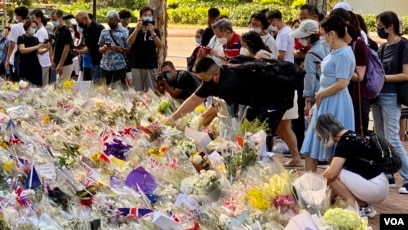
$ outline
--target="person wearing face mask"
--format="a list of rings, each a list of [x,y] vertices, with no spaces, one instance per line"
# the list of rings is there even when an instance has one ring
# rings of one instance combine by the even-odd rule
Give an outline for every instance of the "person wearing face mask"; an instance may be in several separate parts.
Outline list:
[[[223,18],[215,22],[212,26],[216,40],[223,48],[223,55],[215,50],[211,50],[210,54],[220,59],[225,62],[228,62],[228,60],[239,55],[240,50],[241,46],[240,41],[240,35],[239,35],[233,31],[231,20]]]
[[[267,19],[273,27],[277,27],[278,31],[276,38],[276,45],[278,50],[278,54],[277,56],[278,60],[282,60],[287,61],[294,63],[294,39],[288,35],[292,31],[290,27],[286,25],[284,21],[283,20],[282,13],[278,10],[271,10],[273,11],[269,11],[267,15]]]
[[[191,72],[193,71],[193,67],[196,61],[200,51],[201,47],[201,42],[204,31],[204,29],[199,29],[196,31],[195,40],[197,46],[194,49],[192,53],[188,58],[187,56],[187,69],[190,73]]]
[[[42,43],[50,43],[50,42],[47,30],[44,25],[48,22],[47,21],[43,14],[42,10],[36,9],[37,10],[33,10],[30,14],[30,17],[32,21],[36,21],[38,25],[38,29],[35,35],[41,44]],[[51,67],[51,63],[52,51],[50,54],[51,48],[50,50],[43,54],[38,54],[38,59],[42,68],[42,85],[43,87],[49,84],[49,75]]]
[[[356,66],[356,62],[352,50],[344,40],[347,32],[348,25],[343,19],[338,16],[330,16],[326,21],[321,24],[321,29],[325,36],[326,41],[328,42],[332,51],[329,55],[324,58],[321,64],[322,73],[320,77],[320,89],[315,95],[315,105],[313,106],[312,117],[303,142],[300,152],[306,156],[305,163],[305,170],[308,171],[316,172],[318,161],[329,161],[333,158],[334,151],[334,147],[326,147],[322,145],[316,137],[316,133],[314,132],[313,125],[320,114],[327,113],[332,113],[348,130],[354,130],[355,125],[354,118],[354,110],[352,100],[347,87],[352,77]]]
[[[101,33],[104,28],[101,24],[92,20],[87,12],[83,11],[79,11],[75,17],[78,24],[78,27],[83,29],[83,33],[85,41],[85,47],[75,51],[80,54],[84,54],[89,53],[91,57],[91,70],[92,79],[95,83],[101,78],[101,74],[100,63],[103,55],[99,51],[99,47],[98,43],[99,39]]]
[[[304,67],[306,74],[304,80],[304,87],[303,94],[305,102],[304,112],[304,116],[309,117],[309,112],[315,102],[315,94],[319,91],[320,87],[319,78],[320,80],[321,71],[320,66],[323,59],[329,54],[329,50],[324,47],[323,46],[320,41],[319,34],[319,24],[314,20],[308,19],[304,19],[301,23],[298,29],[291,32],[289,35],[299,40],[302,45],[311,47],[305,57]]]
[[[357,203],[360,208],[360,216],[372,218],[378,213],[373,209],[372,204],[378,204],[385,200],[389,192],[387,176],[377,167],[359,159],[360,158],[376,161],[377,159],[372,153],[369,142],[365,137],[351,130],[346,129],[340,121],[336,117],[328,113],[320,115],[316,120],[314,128],[316,134],[323,146],[330,147],[335,146],[333,159],[330,165],[321,175],[327,179],[328,185],[332,192],[332,201],[337,197],[351,203]]]
[[[129,26],[130,20],[132,15],[131,14],[128,10],[121,10],[119,13],[119,17],[123,28],[127,29],[129,34],[132,34],[134,30],[134,28]],[[126,55],[127,68],[126,66],[126,78],[129,80],[130,84],[133,79],[131,70],[131,66],[132,56],[130,52]]]
[[[251,15],[250,23],[250,27],[249,30],[257,32],[261,37],[262,40],[271,53],[273,59],[277,59],[278,50],[276,44],[275,40],[272,36],[272,35],[265,30],[269,27],[269,22],[268,22],[265,14],[260,12],[258,12]]]
[[[52,47],[48,44],[40,43],[38,39],[34,36],[38,28],[38,25],[36,21],[31,21],[29,18],[24,24],[25,34],[18,37],[17,43],[18,47],[18,51],[20,54],[20,60],[19,64],[20,74],[20,78],[25,80],[36,86],[42,86],[42,69],[40,64],[38,58],[37,54],[43,54],[47,52]]]
[[[140,17],[136,27],[127,40],[128,45],[131,46],[132,62],[132,83],[136,91],[142,91],[146,92],[150,89],[155,90],[155,72],[157,72],[158,64],[158,60],[157,49],[164,47],[160,37],[160,32],[157,28],[153,28],[155,23],[153,19],[154,12],[152,8],[148,7],[142,7],[139,12]]]
[[[229,105],[234,103],[252,107],[256,113],[247,114],[247,119],[250,120],[257,118],[268,123],[269,130],[267,140],[267,147],[268,151],[272,151],[272,134],[274,134],[281,119],[286,110],[293,106],[294,88],[291,87],[294,82],[283,82],[276,78],[268,75],[270,77],[260,77],[260,72],[254,72],[250,69],[235,72],[227,66],[218,66],[213,59],[206,57],[202,57],[195,65],[197,75],[203,82],[195,92],[188,98],[183,103],[167,120],[171,123],[189,113],[193,111],[196,106],[204,102],[207,97],[214,96],[221,98]],[[203,116],[203,126],[209,125],[211,121],[217,114],[215,109],[211,106]],[[240,57],[230,60],[233,62]],[[252,57],[247,59],[253,61]]]
[[[201,83],[201,81],[193,74],[189,72],[181,70],[176,70],[172,62],[166,60],[161,66],[161,73],[156,75],[156,79],[157,83],[156,83],[158,91],[162,94],[166,92],[170,94],[173,98],[177,99],[184,100],[193,94]],[[166,77],[164,79],[164,73]]]
[[[408,42],[401,37],[401,25],[399,20],[397,14],[391,11],[386,11],[376,16],[377,22],[377,33],[380,38],[386,40],[386,43],[382,44],[378,51],[379,57],[383,65],[386,76],[384,85],[380,94],[371,106],[374,120],[374,128],[378,134],[385,137],[391,144],[399,155],[402,163],[402,167],[399,172],[403,180],[403,184],[399,191],[402,194],[408,194],[408,163],[407,154],[399,136],[399,122],[401,115],[401,104],[397,98],[397,90],[398,84],[408,80]],[[391,186],[395,186],[395,181],[392,175],[388,175]]]
[[[68,28],[65,24],[63,17],[63,12],[59,9],[51,11],[51,20],[53,24],[56,29],[55,33],[54,54],[52,66],[56,71],[57,75],[57,83],[58,85],[63,83],[63,81],[71,79],[72,74],[73,70],[73,60],[72,62],[73,56],[71,50],[71,46],[73,42],[70,30]]]
[[[126,55],[130,50],[127,44],[128,30],[119,25],[119,15],[116,11],[112,10],[107,13],[106,18],[110,29],[104,29],[101,33],[98,43],[100,47],[99,50],[102,54],[101,65],[101,76],[104,81],[105,79],[107,86],[119,80],[124,88],[126,85]]]
[[[9,37],[8,35],[9,45],[6,59],[5,68],[10,70],[10,73],[11,81],[17,82],[20,80],[19,75],[19,67],[18,69],[19,63],[19,56],[15,57],[15,54],[17,50],[17,41],[18,37],[24,34],[25,32],[23,25],[28,16],[28,8],[24,6],[21,6],[14,9],[14,16],[17,22],[17,24],[13,25],[10,32]]]
[[[212,38],[213,38],[214,34],[212,26],[213,23],[217,21],[221,14],[218,8],[210,8],[207,12],[207,21],[208,27],[206,28],[205,29],[203,33],[201,42],[199,43],[203,46],[207,46]]]

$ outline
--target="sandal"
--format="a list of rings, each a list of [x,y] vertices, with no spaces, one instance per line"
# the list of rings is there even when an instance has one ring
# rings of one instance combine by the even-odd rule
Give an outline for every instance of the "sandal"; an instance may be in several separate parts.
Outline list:
[[[295,162],[292,160],[290,160],[286,162],[282,165],[286,168],[303,168],[303,163],[301,162]]]

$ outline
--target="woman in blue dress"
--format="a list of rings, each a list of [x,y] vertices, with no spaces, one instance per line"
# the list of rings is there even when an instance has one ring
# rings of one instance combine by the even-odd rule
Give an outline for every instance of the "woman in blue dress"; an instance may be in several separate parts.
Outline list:
[[[316,102],[313,113],[311,123],[308,128],[305,137],[301,150],[301,153],[306,155],[305,164],[305,170],[315,172],[317,169],[318,160],[325,161],[332,159],[334,154],[334,143],[332,140],[322,143],[318,140],[313,128],[316,119],[320,114],[329,113],[333,114],[344,126],[347,130],[354,130],[354,110],[351,98],[349,93],[347,87],[354,72],[356,67],[354,55],[352,49],[348,46],[346,41],[347,31],[354,29],[345,23],[343,19],[337,16],[332,16],[321,24],[321,33],[325,35],[325,39],[332,51],[329,55],[325,57],[321,64],[322,72],[320,79],[320,89],[316,94],[315,98]]]

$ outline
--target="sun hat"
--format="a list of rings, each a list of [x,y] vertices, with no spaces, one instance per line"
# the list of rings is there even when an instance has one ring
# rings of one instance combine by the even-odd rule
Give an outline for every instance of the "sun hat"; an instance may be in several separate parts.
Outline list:
[[[353,11],[351,7],[348,3],[344,2],[340,2],[336,4],[333,8],[333,10],[336,9],[340,8],[345,10],[348,11]]]
[[[299,27],[295,30],[289,33],[291,34],[288,34],[292,37],[297,38],[302,38],[307,37],[313,34],[318,34],[319,32],[319,23],[314,20],[308,19],[304,19],[306,20],[302,20]]]

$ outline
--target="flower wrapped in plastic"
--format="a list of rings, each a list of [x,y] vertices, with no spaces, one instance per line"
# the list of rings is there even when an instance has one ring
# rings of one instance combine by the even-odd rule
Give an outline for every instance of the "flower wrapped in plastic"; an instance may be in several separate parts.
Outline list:
[[[365,219],[361,219],[359,215],[356,211],[346,209],[334,208],[335,209],[330,209],[325,212],[322,218],[322,222],[327,226],[325,229],[351,230],[365,230],[367,229],[368,221]]]

